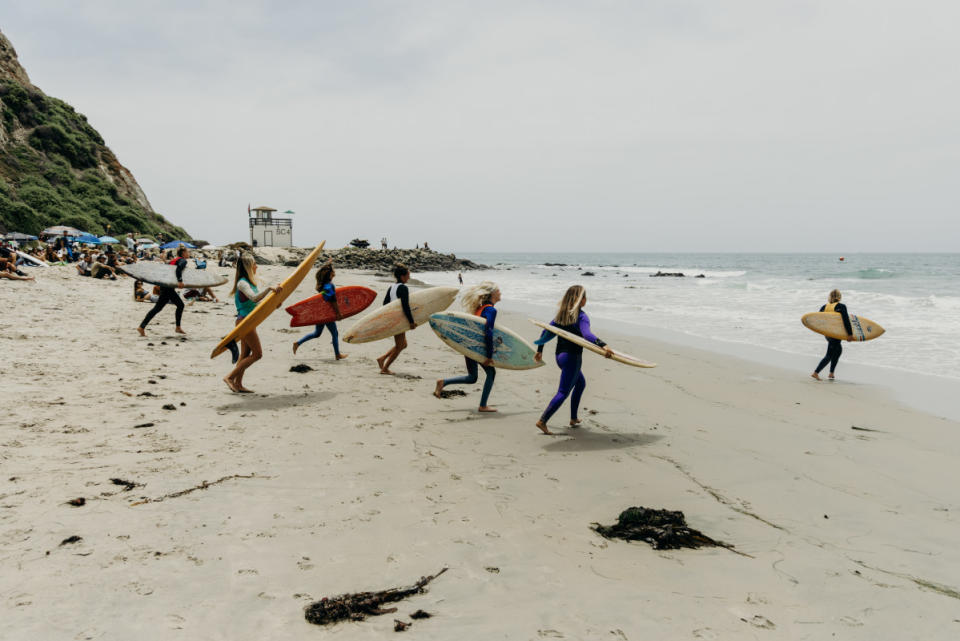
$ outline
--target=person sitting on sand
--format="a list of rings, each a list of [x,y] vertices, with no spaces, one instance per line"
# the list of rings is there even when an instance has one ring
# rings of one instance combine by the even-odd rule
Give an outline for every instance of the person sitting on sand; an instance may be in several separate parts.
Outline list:
[[[842,340],[825,336],[828,345],[826,354],[810,376],[817,380],[821,380],[819,374],[829,362],[830,367],[828,379],[835,380],[835,370],[842,352]],[[829,293],[828,303],[820,308],[820,312],[840,313],[844,327],[848,335],[845,340],[850,341],[854,340],[852,328],[846,307],[840,301],[842,296],[839,290],[835,289]]]
[[[134,285],[134,300],[138,302],[151,302],[155,303],[159,298],[159,286],[154,286],[152,295],[147,292],[143,285],[144,285],[143,280],[135,280]]]
[[[137,330],[141,336],[146,336],[145,329],[154,316],[168,303],[176,305],[175,320],[175,333],[186,334],[181,327],[182,316],[184,309],[184,303],[173,287],[164,286],[160,288],[160,294],[155,306],[146,315]],[[176,288],[182,289],[185,285],[182,281],[183,272],[186,268],[189,251],[186,247],[180,246],[177,258],[170,261],[171,264],[176,266],[175,277],[177,281]]]
[[[112,280],[117,280],[117,276],[115,270],[107,264],[107,259],[104,254],[100,254],[90,267],[90,276],[95,279],[101,279],[108,278]]]
[[[543,345],[557,337],[556,362],[561,370],[561,375],[558,390],[547,406],[536,425],[544,434],[552,434],[547,426],[547,422],[572,392],[570,427],[576,427],[581,421],[578,417],[578,409],[585,386],[585,378],[581,372],[583,348],[547,330],[543,330],[539,339],[534,343],[539,346],[535,359],[538,363],[542,358]],[[550,325],[574,334],[604,349],[606,358],[612,358],[613,352],[606,344],[591,332],[589,318],[582,310],[587,301],[585,289],[578,284],[568,288],[560,303],[558,313]]]
[[[462,302],[463,308],[477,316],[483,317],[485,321],[484,332],[485,360],[479,364],[485,374],[485,381],[478,409],[479,412],[496,412],[497,410],[488,406],[488,399],[494,383],[496,371],[492,364],[493,348],[493,332],[497,311],[495,306],[501,297],[500,290],[494,282],[485,281],[466,290],[462,296]],[[441,393],[445,386],[457,384],[475,384],[478,379],[478,362],[470,357],[465,356],[467,375],[458,377],[438,380],[434,392],[435,397],[442,398]]]
[[[186,291],[184,295],[184,299],[192,299],[192,302],[220,302],[217,298],[210,287],[205,287],[201,289],[193,288]]]
[[[330,303],[338,321],[343,318],[339,308],[336,296],[336,289],[332,281],[335,276],[335,271],[333,267],[331,258],[318,269],[316,276],[316,291],[322,295],[324,301]],[[299,346],[308,341],[320,336],[325,327],[331,335],[331,340],[336,360],[347,358],[348,354],[340,354],[339,347],[338,329],[335,320],[322,325],[315,325],[314,332],[306,335],[293,343],[292,348],[294,354],[296,354]]]
[[[409,304],[409,291],[406,285],[411,276],[407,267],[398,263],[394,268],[393,273],[397,282],[388,289],[383,302],[384,306],[395,300],[400,300],[403,312],[409,324],[410,330],[417,329]],[[392,375],[389,367],[396,359],[400,352],[407,347],[405,332],[394,335],[395,345],[391,349],[377,359],[381,374]]]
[[[84,253],[74,266],[80,276],[89,277],[91,273],[92,261],[89,253]]]
[[[256,308],[258,302],[270,292],[282,292],[282,287],[268,287],[262,290],[258,289],[256,278],[257,265],[252,254],[245,252],[237,263],[233,288],[231,292],[235,297],[235,303],[237,311],[236,324],[240,324],[246,316]],[[243,386],[243,377],[246,370],[254,363],[262,358],[262,350],[259,338],[255,328],[241,338],[241,352],[234,368],[223,380],[233,392],[242,393],[253,393]]]

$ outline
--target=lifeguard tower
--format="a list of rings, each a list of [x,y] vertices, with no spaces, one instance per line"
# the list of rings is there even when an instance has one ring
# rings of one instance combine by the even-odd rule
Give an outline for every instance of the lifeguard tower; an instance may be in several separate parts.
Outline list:
[[[248,208],[250,235],[251,246],[259,247],[267,247],[271,246],[284,247],[292,247],[292,218],[278,218],[273,215],[277,210],[266,206],[261,206],[253,209]],[[283,213],[291,214],[295,212],[288,211]]]

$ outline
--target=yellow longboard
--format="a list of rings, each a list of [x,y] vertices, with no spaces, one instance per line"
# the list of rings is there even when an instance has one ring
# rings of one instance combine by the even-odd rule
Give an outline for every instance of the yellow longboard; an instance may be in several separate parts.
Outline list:
[[[281,293],[271,292],[264,297],[250,313],[223,338],[211,353],[211,359],[224,352],[231,341],[240,340],[260,324],[277,309],[281,306],[286,299],[299,285],[313,266],[317,257],[325,245],[325,240],[319,244],[285,280],[280,283]]]

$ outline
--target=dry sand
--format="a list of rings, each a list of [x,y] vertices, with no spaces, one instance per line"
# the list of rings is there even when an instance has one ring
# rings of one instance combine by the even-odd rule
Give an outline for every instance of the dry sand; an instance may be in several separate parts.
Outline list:
[[[546,437],[533,426],[559,378],[548,346],[549,366],[526,372],[500,371],[492,399],[496,415],[476,414],[480,384],[466,388],[467,396],[440,401],[430,395],[437,377],[462,374],[464,361],[424,327],[409,335],[410,349],[394,364],[395,377],[378,375],[374,359],[388,344],[342,345],[349,359],[335,363],[326,334],[292,355],[289,344],[307,329],[290,329],[286,313],[275,313],[260,330],[266,358],[249,370],[245,382],[257,395],[233,395],[223,384],[230,357],[209,360],[210,349],[232,324],[233,302],[193,304],[185,313],[186,340],[173,334],[173,308],[162,311],[141,339],[134,329],[150,306],[131,301],[131,281],[103,282],[77,277],[71,268],[36,270],[37,283],[0,282],[0,338],[4,367],[0,437],[0,637],[7,639],[394,639],[393,622],[420,608],[435,614],[404,633],[420,639],[954,639],[960,636],[960,554],[956,545],[960,499],[956,474],[960,443],[959,424],[901,406],[880,389],[846,383],[815,383],[805,371],[787,371],[675,345],[613,336],[595,319],[594,329],[616,347],[661,364],[654,370],[636,370],[585,354],[584,427],[565,431],[566,405],[550,423],[564,434]],[[691,526],[737,547],[656,552],[647,544],[604,540],[590,529],[591,522],[613,523],[621,509],[634,505],[683,510]],[[320,597],[407,584],[449,566],[424,594],[399,603],[398,613],[325,628],[306,623],[302,608]],[[537,332],[522,316],[504,311],[499,321],[532,338]],[[343,272],[336,283],[386,286],[368,274]],[[259,274],[267,283],[279,280],[289,268],[266,267]],[[166,495],[236,475],[206,489],[161,500]],[[301,362],[315,369],[302,375],[288,370]],[[310,294],[309,279],[291,301]],[[129,491],[110,478],[136,482]],[[65,503],[84,496],[82,508]]]

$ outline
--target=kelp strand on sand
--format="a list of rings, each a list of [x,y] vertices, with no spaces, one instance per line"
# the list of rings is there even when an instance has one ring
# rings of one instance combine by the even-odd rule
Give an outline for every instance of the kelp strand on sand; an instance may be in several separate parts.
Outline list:
[[[646,541],[655,549],[670,549],[710,547],[722,547],[735,551],[732,545],[717,541],[687,526],[683,512],[641,507],[631,507],[620,513],[616,524],[609,526],[594,524],[594,530],[606,538],[618,538],[627,540]]]
[[[237,474],[235,475],[226,476],[211,482],[204,481],[199,485],[179,491],[171,493],[155,498],[149,498],[129,504],[132,506],[136,506],[148,503],[160,502],[166,499],[179,497],[193,492],[198,490],[202,490],[229,480],[234,479],[267,478],[269,477],[258,477],[256,474],[244,475]]]
[[[308,622],[319,625],[325,625],[345,620],[360,621],[371,615],[380,615],[396,612],[397,608],[381,608],[384,604],[398,601],[423,592],[426,585],[449,569],[444,568],[435,574],[423,577],[410,587],[393,588],[376,592],[365,592],[345,594],[330,598],[324,598],[307,606],[305,610],[305,617]]]

